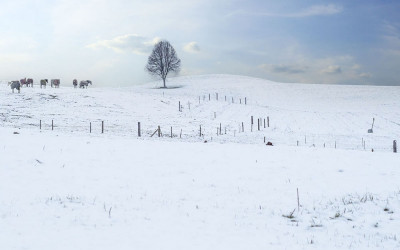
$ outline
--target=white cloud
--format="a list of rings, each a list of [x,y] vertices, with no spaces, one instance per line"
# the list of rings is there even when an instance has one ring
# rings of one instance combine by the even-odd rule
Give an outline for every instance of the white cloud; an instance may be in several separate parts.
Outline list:
[[[143,36],[138,35],[134,34],[128,34],[126,35],[122,35],[109,40],[103,40],[87,45],[87,47],[92,49],[107,48],[112,50],[118,53],[131,52],[137,54],[146,54],[150,52],[153,47],[160,39],[160,38],[149,39]]]
[[[183,50],[189,53],[196,53],[200,52],[200,48],[196,42],[191,42],[187,44],[186,44],[183,49],[185,49]]]
[[[295,18],[299,18],[315,16],[326,16],[338,14],[342,12],[344,7],[332,4],[327,4],[329,5],[314,5],[304,9],[299,10],[296,12],[284,13],[262,12],[251,12],[239,10],[233,12],[226,15],[225,17],[229,17],[237,15],[254,15],[263,16],[280,17]]]
[[[287,16],[296,17],[301,17],[318,16],[322,16],[338,14],[338,13],[342,12],[343,8],[340,6],[338,6],[333,4],[329,4],[327,5],[315,5],[301,11],[297,13],[290,14]]]

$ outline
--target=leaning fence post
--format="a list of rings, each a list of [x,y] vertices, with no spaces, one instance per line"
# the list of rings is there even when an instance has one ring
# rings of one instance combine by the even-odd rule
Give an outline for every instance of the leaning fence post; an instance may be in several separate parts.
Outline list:
[[[393,142],[393,152],[396,153],[397,153],[397,143],[395,139]]]
[[[140,122],[138,122],[138,137],[141,137],[141,131]]]

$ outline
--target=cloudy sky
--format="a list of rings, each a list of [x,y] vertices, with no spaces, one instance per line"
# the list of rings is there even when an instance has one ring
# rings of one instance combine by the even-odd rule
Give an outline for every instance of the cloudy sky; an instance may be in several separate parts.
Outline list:
[[[123,86],[151,81],[144,69],[147,59],[155,42],[165,38],[173,45],[182,61],[181,75],[212,74],[216,73],[246,75],[284,82],[296,82],[330,84],[355,84],[400,85],[400,1],[352,0],[333,1],[261,0],[257,1],[245,0],[143,0],[0,0],[0,79],[8,80],[26,77],[41,78],[61,78],[63,84],[72,84],[72,78],[91,79],[97,85]]]

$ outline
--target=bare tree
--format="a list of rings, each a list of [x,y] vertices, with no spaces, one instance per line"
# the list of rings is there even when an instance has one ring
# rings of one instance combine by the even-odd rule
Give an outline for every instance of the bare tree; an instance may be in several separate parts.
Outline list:
[[[155,45],[151,54],[148,59],[148,62],[146,66],[146,70],[150,75],[161,77],[164,84],[164,88],[167,88],[165,83],[167,76],[169,72],[179,73],[181,64],[181,60],[178,57],[175,50],[169,42],[165,40],[159,42]]]

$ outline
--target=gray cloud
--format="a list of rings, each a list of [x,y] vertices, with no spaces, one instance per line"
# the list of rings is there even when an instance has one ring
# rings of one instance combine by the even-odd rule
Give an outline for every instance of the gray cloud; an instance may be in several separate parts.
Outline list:
[[[259,67],[269,72],[276,73],[295,74],[299,74],[304,73],[307,71],[308,67],[299,65],[295,65],[277,64],[263,64]]]
[[[130,52],[137,54],[146,54],[151,51],[155,43],[161,40],[158,37],[151,39],[139,35],[133,34],[128,34],[126,35],[119,36],[109,40],[103,40],[87,45],[86,47],[93,49],[106,48],[111,49],[117,53]]]
[[[323,72],[321,73],[330,74],[338,74],[342,73],[342,70],[340,66],[335,65],[331,65],[329,66],[321,71]]]
[[[372,74],[368,73],[360,73],[359,76],[363,78],[371,78],[372,76]]]

